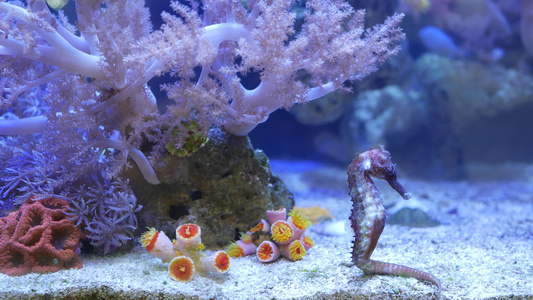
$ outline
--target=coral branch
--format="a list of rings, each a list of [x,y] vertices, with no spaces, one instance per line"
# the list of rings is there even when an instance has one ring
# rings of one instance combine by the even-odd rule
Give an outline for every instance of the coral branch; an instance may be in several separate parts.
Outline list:
[[[149,163],[145,155],[139,150],[135,148],[129,144],[123,141],[111,139],[108,139],[105,143],[107,148],[112,148],[127,152],[128,156],[132,158],[135,162],[139,168],[145,179],[152,184],[158,184],[160,183],[155,172]]]
[[[4,48],[1,54],[13,55],[27,58],[49,64],[55,65],[63,68],[69,71],[83,74],[89,77],[104,79],[104,74],[99,63],[101,58],[86,53],[73,46],[49,24],[35,15],[20,7],[5,2],[0,4],[0,11],[4,11],[12,17],[24,21],[28,27],[36,32],[52,46],[41,45],[34,45],[34,51],[29,53],[25,50],[25,45],[11,37],[0,39],[0,45]]]
[[[138,165],[147,181],[156,184],[160,182],[146,157],[157,158],[170,145],[175,149],[186,147],[189,134],[185,124],[198,124],[198,128],[208,128],[212,125],[224,126],[231,134],[246,135],[278,108],[287,108],[296,103],[314,100],[339,88],[348,80],[358,80],[377,70],[379,65],[399,51],[398,43],[404,36],[398,25],[404,15],[396,14],[368,31],[364,27],[364,12],[356,10],[342,0],[307,1],[302,15],[293,11],[293,1],[283,0],[241,2],[212,0],[184,4],[172,0],[170,6],[175,13],[163,12],[162,17],[164,23],[159,30],[152,30],[149,11],[143,0],[89,1],[76,1],[77,26],[71,25],[63,14],[52,14],[44,0],[25,1],[0,1],[0,109],[10,109],[22,106],[32,94],[37,95],[41,115],[5,117],[0,122],[0,135],[41,134],[16,138],[33,140],[39,148],[50,150],[50,157],[62,158],[67,155],[74,158],[70,166],[79,169],[58,179],[64,183],[79,180],[87,166],[102,165],[108,177],[117,177],[128,156]],[[173,79],[162,87],[170,101],[158,103],[148,84],[152,78],[164,75]],[[246,88],[240,80],[251,72],[259,75],[258,87]],[[94,149],[117,148],[125,155],[108,151],[103,155],[94,155]],[[138,148],[147,142],[151,143],[150,153],[144,153]],[[304,81],[300,77],[300,72],[308,75]]]
[[[39,133],[45,130],[46,126],[47,118],[44,116],[38,116],[34,117],[12,120],[0,120],[0,135],[9,135],[28,134],[32,134]]]

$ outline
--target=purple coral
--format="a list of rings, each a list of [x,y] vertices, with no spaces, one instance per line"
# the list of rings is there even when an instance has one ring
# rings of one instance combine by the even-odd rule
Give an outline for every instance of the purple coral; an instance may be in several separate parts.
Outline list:
[[[136,198],[128,185],[128,181],[124,182],[117,180],[111,182],[103,180],[93,182],[92,186],[86,187],[82,185],[75,189],[71,195],[71,206],[66,214],[72,220],[86,232],[86,237],[90,240],[91,244],[99,249],[104,253],[112,252],[133,238],[133,233],[137,226],[136,214],[143,207],[136,204]]]

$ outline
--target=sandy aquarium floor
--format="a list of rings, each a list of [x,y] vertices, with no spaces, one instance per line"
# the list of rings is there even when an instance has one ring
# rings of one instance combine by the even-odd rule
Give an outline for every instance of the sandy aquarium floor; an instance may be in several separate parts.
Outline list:
[[[292,262],[281,259],[271,264],[260,264],[254,256],[231,260],[231,271],[224,275],[203,277],[197,275],[190,283],[175,282],[168,275],[167,267],[138,247],[131,253],[105,257],[83,256],[84,268],[77,270],[66,270],[51,274],[30,274],[18,277],[10,277],[0,273],[0,299],[258,299],[533,299],[533,166],[510,165],[495,167],[472,166],[473,180],[461,182],[427,182],[399,177],[400,181],[415,197],[405,202],[383,184],[378,185],[385,203],[389,205],[396,201],[425,210],[430,217],[440,222],[441,226],[421,228],[387,224],[373,255],[373,259],[405,265],[431,273],[440,279],[443,288],[440,292],[431,284],[408,278],[385,276],[364,276],[360,270],[350,264],[351,236],[342,233],[344,220],[348,217],[351,205],[347,191],[346,170],[309,162],[294,162],[272,161],[273,172],[281,177],[294,193],[298,206],[321,206],[329,209],[337,222],[328,227],[315,225],[307,232],[317,243],[302,261]],[[324,231],[336,235],[323,235]]]

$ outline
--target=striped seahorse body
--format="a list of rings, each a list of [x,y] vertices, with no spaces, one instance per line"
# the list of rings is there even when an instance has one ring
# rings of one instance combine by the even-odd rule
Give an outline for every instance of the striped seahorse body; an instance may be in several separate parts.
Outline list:
[[[376,261],[370,259],[385,225],[386,215],[379,193],[371,177],[384,180],[406,200],[412,196],[406,191],[397,180],[395,166],[391,161],[390,153],[381,146],[379,148],[370,150],[357,155],[350,165],[348,172],[349,189],[353,204],[350,218],[351,228],[355,236],[353,243],[352,256],[354,264],[366,274],[394,275],[410,277],[431,282],[440,289],[440,283],[438,279],[429,273],[396,264]]]

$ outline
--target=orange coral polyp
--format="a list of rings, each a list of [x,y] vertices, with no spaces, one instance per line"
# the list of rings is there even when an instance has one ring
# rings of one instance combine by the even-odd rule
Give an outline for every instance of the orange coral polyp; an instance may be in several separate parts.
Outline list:
[[[265,261],[270,259],[271,257],[272,259],[273,251],[272,246],[268,244],[266,244],[259,248],[257,253],[258,257],[261,261]]]
[[[229,270],[230,266],[230,259],[229,255],[225,252],[223,251],[221,251],[217,253],[215,260],[215,267],[222,273],[226,272]]]
[[[279,256],[279,249],[273,242],[269,241],[264,241],[258,246],[257,251],[257,257],[259,261],[264,262],[266,263],[275,261]]]
[[[185,224],[180,226],[176,230],[176,243],[175,243],[182,252],[187,255],[192,254],[188,252],[196,252],[203,249],[203,245],[201,243],[201,229],[198,225],[192,224]]]
[[[179,281],[186,282],[190,281],[193,277],[195,273],[195,267],[193,261],[189,258],[185,256],[174,257],[170,263],[168,268],[170,275],[174,280]]]
[[[228,271],[230,267],[230,256],[226,252],[222,251],[218,251],[208,256],[204,256],[200,258],[200,263],[198,267],[201,272],[216,273],[220,274],[224,273]]]
[[[267,222],[265,220],[261,220],[255,227],[251,228],[249,232],[267,232],[269,228],[267,227],[269,226]]]
[[[272,239],[276,242],[282,245],[289,243],[294,237],[294,231],[291,225],[286,221],[276,221],[271,227],[271,231]]]
[[[156,232],[153,238],[150,242],[146,247],[147,251],[150,252],[154,249],[157,239],[159,235],[159,232]]]
[[[155,245],[156,242],[159,235],[159,231],[152,227],[153,228],[148,228],[149,230],[142,234],[139,240],[140,244],[141,242],[142,247],[146,248],[148,252],[150,252],[154,249]]]
[[[177,232],[179,236],[185,239],[190,239],[196,236],[200,233],[200,228],[198,225],[192,224],[185,224],[178,227]]]
[[[148,253],[155,257],[160,258],[164,262],[168,262],[177,256],[181,254],[164,232],[158,231],[154,228],[149,228],[149,230],[141,235],[139,241],[143,247],[146,247]]]

